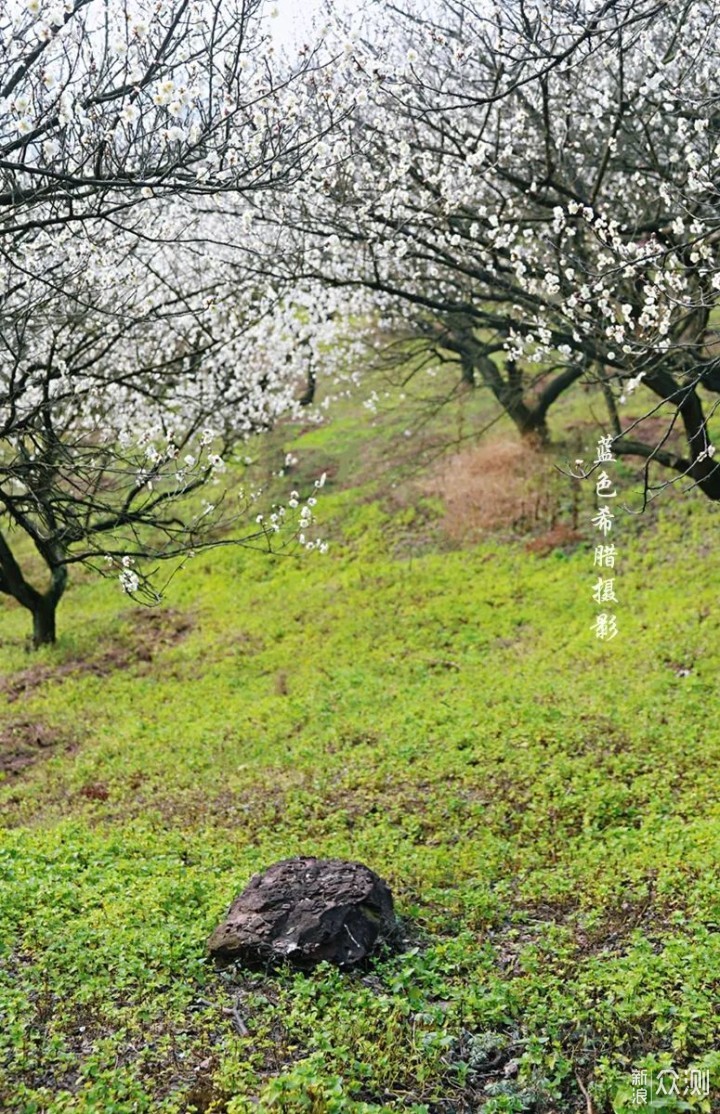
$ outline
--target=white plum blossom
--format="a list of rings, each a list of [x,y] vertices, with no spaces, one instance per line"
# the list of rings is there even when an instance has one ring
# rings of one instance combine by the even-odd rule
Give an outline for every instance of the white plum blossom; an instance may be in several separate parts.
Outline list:
[[[133,0],[132,4],[9,1],[0,8],[0,91],[0,191],[7,201],[0,211],[0,527],[7,516],[33,539],[48,572],[47,603],[57,606],[73,562],[116,574],[124,591],[155,601],[149,568],[184,559],[219,536],[242,540],[259,510],[276,546],[295,543],[308,507],[263,511],[258,490],[240,489],[225,497],[235,479],[227,462],[253,437],[284,417],[297,415],[325,343],[333,351],[335,299],[313,281],[259,282],[241,213],[259,205],[263,192],[299,182],[313,160],[316,137],[330,128],[308,110],[324,72],[316,57],[278,75],[261,25],[259,0]],[[223,484],[222,497],[200,500],[201,488]],[[303,410],[305,420],[320,420],[314,410]],[[16,594],[32,610],[30,592]]]
[[[716,358],[720,262],[718,168],[720,129],[712,92],[720,59],[720,4],[715,0],[656,6],[652,0],[631,0],[620,8],[594,1],[572,8],[553,0],[539,7],[535,26],[520,0],[494,0],[478,5],[441,5],[436,12],[412,0],[406,5],[372,5],[356,20],[364,34],[351,34],[352,18],[337,21],[338,82],[348,105],[348,120],[338,127],[353,156],[334,161],[338,140],[319,143],[310,175],[282,198],[283,212],[256,209],[255,225],[267,225],[265,268],[280,277],[301,274],[355,299],[355,335],[364,331],[375,367],[406,363],[409,341],[421,367],[438,357],[456,366],[465,381],[484,386],[523,432],[545,435],[547,408],[581,381],[596,390],[613,428],[628,426],[615,403],[646,390],[650,409],[662,398],[674,406],[690,392],[694,408],[684,405],[686,456],[632,436],[622,448],[689,475],[712,498],[720,498],[720,471],[703,452],[705,420],[699,387],[720,392]],[[363,402],[370,416],[382,400],[373,387]]]

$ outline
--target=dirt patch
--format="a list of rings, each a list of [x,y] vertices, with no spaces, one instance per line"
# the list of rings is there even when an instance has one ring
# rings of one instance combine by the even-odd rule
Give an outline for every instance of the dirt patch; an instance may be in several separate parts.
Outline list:
[[[14,777],[37,762],[50,756],[55,749],[59,748],[68,753],[76,749],[76,742],[57,730],[40,721],[22,719],[12,721],[0,727],[0,777]]]
[[[123,614],[119,617],[125,621],[127,629],[112,645],[106,644],[92,658],[70,657],[56,663],[41,662],[0,681],[0,693],[4,693],[10,703],[32,693],[49,682],[60,683],[69,678],[85,675],[103,677],[140,663],[150,663],[158,653],[180,642],[192,630],[193,622],[189,615],[171,609],[157,610],[137,608]]]
[[[34,691],[50,681],[57,684],[72,676],[87,674],[99,676],[107,675],[116,669],[125,667],[131,663],[127,652],[124,648],[118,648],[107,651],[91,659],[70,658],[55,665],[42,663],[28,668],[0,682],[0,692],[6,694],[8,702],[12,703]]]
[[[166,609],[146,608],[140,607],[121,614],[121,618],[132,625],[131,640],[137,657],[141,651],[150,656],[139,658],[139,660],[151,660],[154,654],[184,640],[193,628],[193,619],[189,614],[170,608]]]
[[[101,782],[89,782],[82,787],[79,791],[80,795],[89,800],[105,802],[109,799],[110,793],[106,784]]]
[[[684,438],[682,423],[677,420],[673,424],[672,419],[673,415],[666,416],[648,416],[638,420],[622,420],[623,433],[630,439],[644,442],[652,446],[661,446],[667,450],[673,450],[684,456],[688,455],[687,445]]]

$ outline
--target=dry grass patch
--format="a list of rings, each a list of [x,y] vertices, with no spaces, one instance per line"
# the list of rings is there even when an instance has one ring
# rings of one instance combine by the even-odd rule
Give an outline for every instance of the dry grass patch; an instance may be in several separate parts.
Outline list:
[[[444,529],[453,540],[462,542],[474,540],[488,533],[508,531],[514,534],[553,529],[561,513],[562,494],[572,499],[571,481],[558,474],[548,453],[529,443],[506,437],[486,442],[443,461],[425,489],[427,494],[441,497],[445,505]],[[570,507],[569,528],[575,529],[577,516]]]

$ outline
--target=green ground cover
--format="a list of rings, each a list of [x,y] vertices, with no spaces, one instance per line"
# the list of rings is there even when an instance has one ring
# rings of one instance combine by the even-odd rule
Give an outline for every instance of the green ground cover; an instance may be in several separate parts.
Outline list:
[[[331,551],[278,560],[232,548],[198,556],[173,583],[168,611],[141,612],[112,584],[79,574],[62,609],[58,648],[26,656],[27,616],[9,605],[2,608],[0,739],[16,760],[0,784],[0,1108],[25,1114],[294,1111],[629,1111],[635,1109],[631,1070],[709,1070],[711,1095],[653,1096],[657,1110],[720,1110],[720,843],[718,685],[720,658],[716,510],[697,497],[666,498],[659,513],[617,524],[620,637],[604,645],[593,638],[592,536],[541,557],[495,537],[462,549],[443,541],[437,500],[402,499],[386,477],[379,486],[368,479],[387,447],[374,426],[346,420],[333,430],[282,431],[282,448],[299,456],[292,483],[308,490],[322,469],[331,477],[318,507]],[[250,875],[277,859],[300,853],[358,858],[384,875],[394,892],[408,943],[357,974],[219,971],[206,958],[204,939]]]

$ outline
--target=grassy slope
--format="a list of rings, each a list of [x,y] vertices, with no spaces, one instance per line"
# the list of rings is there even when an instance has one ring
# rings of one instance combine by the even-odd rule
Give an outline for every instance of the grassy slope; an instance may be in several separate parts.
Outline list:
[[[398,421],[371,440],[369,419],[296,436],[300,485],[327,466],[335,478],[321,511],[336,540],[328,555],[275,561],[242,550],[198,557],[174,584],[166,642],[132,613],[114,585],[79,579],[63,609],[61,646],[30,661],[21,651],[28,621],[18,610],[4,610],[0,666],[15,698],[0,710],[0,731],[30,723],[65,742],[0,787],[6,826],[0,847],[0,1107],[30,1112],[228,1111],[299,1110],[585,1111],[583,1087],[592,1086],[596,1110],[631,1110],[630,1066],[709,1066],[719,1099],[720,919],[717,686],[720,650],[714,513],[697,498],[666,503],[662,515],[618,528],[621,637],[606,645],[593,640],[592,559],[587,545],[543,558],[495,540],[467,550],[443,547],[429,510],[389,515],[383,498],[351,486],[360,458],[380,460]],[[248,876],[274,860],[296,853],[358,857],[390,880],[410,938],[411,949],[358,975],[216,972],[204,957],[204,939]],[[58,661],[94,660],[97,670],[57,672]],[[193,624],[179,639],[170,636],[180,613]],[[250,1034],[238,1036],[231,1013],[235,1003]]]

